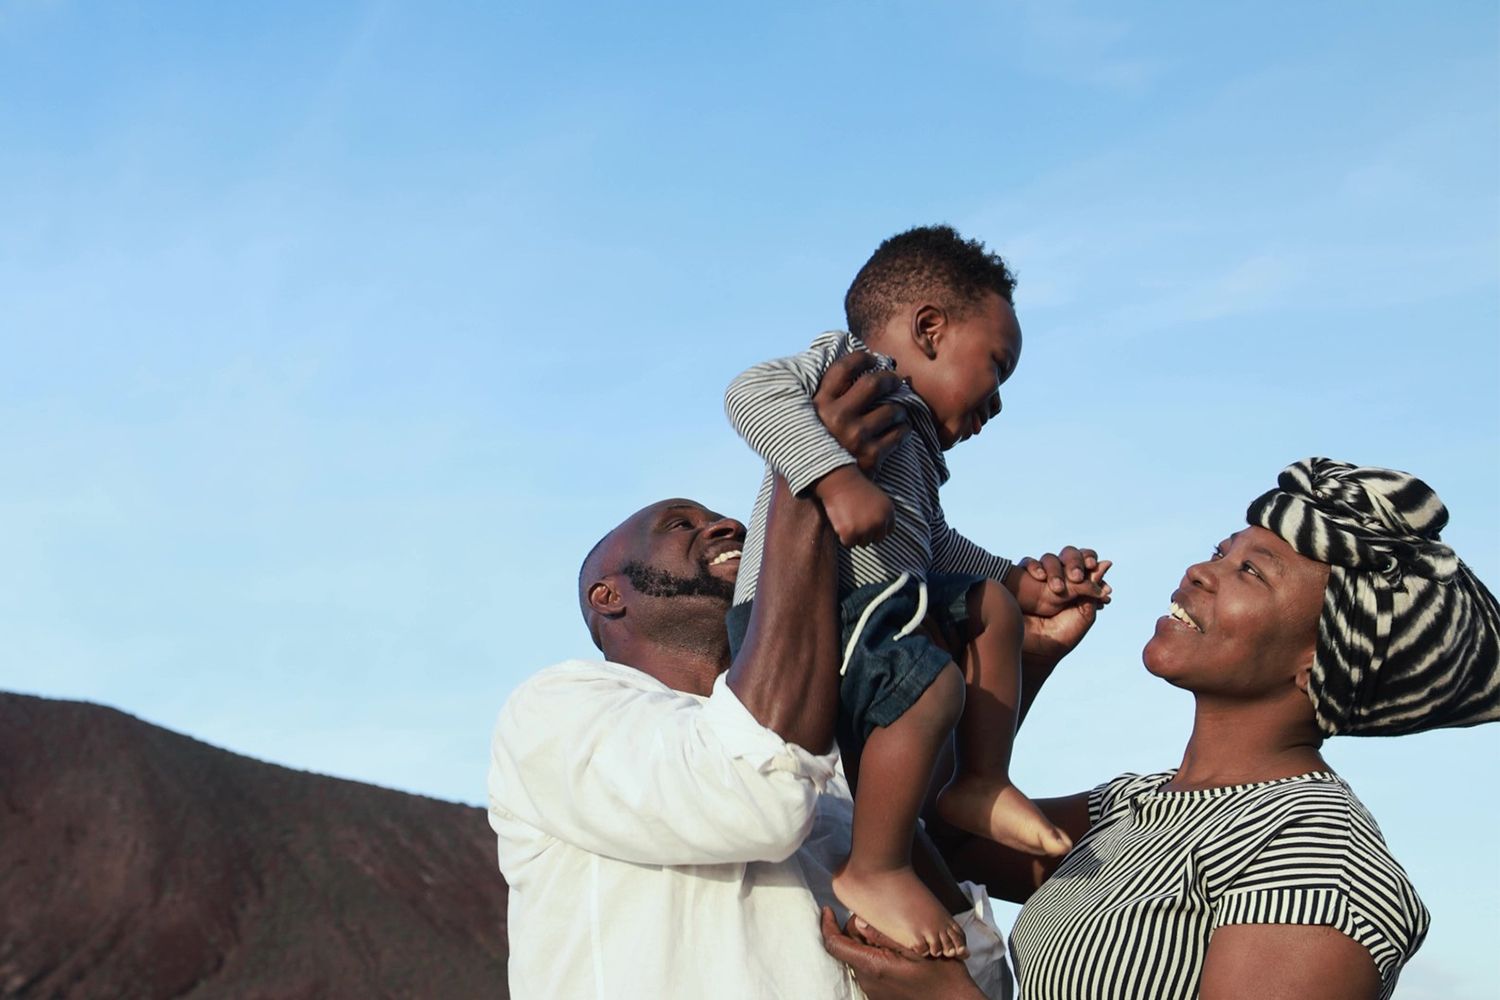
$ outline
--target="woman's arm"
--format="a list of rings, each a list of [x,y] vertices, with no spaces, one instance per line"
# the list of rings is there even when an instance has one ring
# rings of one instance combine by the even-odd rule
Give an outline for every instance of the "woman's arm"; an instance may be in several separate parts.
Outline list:
[[[1204,1000],[1296,1000],[1314,996],[1324,1000],[1373,1000],[1380,995],[1381,981],[1369,951],[1335,928],[1317,925],[1267,924],[1232,924],[1219,927],[1211,937],[1203,969],[1200,997]]]
[[[1109,599],[1110,589],[1103,579],[1111,563],[1098,560],[1094,551],[1067,546],[1060,555],[1048,553],[1039,560],[1024,559],[1017,568],[1048,584],[1055,592],[1069,588],[1064,578],[1087,581],[1099,598],[1082,599],[1049,615],[1026,614],[1022,656],[1021,721],[1039,690],[1061,660],[1079,644],[1095,622],[1100,606]],[[984,884],[992,896],[1023,903],[1059,865],[1061,858],[1040,858],[1011,850],[989,840],[960,834],[939,844],[954,874],[960,879]],[[1090,827],[1089,791],[1072,795],[1034,801],[1048,818],[1076,843]]]
[[[1046,553],[1039,560],[1023,559],[1012,572],[1012,576],[1025,573],[1053,592],[1073,590],[1075,596],[1069,604],[1046,611],[1023,609],[1024,626],[1022,656],[1022,680],[1017,722],[1019,728],[1041,688],[1063,658],[1076,648],[1093,626],[1102,607],[1110,601],[1112,587],[1103,579],[1111,566],[1111,561],[1099,561],[1094,550],[1065,546],[1060,554]]]

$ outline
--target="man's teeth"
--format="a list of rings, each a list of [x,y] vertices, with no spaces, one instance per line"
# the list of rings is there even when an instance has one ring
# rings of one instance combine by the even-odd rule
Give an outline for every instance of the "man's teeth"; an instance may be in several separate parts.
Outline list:
[[[728,550],[713,558],[709,564],[710,566],[714,566],[735,558],[741,557],[741,550]]]
[[[1169,612],[1170,616],[1184,623],[1197,631],[1202,632],[1201,628],[1195,620],[1177,603],[1173,602],[1170,606]]]

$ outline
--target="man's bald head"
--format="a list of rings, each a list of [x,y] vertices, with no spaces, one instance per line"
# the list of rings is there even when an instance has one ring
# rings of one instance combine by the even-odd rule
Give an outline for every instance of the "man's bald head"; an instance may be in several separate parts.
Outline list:
[[[732,599],[745,530],[743,524],[710,511],[692,500],[678,499],[660,501],[634,513],[597,542],[582,561],[578,581],[580,609],[595,645],[608,655],[606,631],[622,630],[645,639],[657,634],[664,641],[677,634],[700,630],[707,619],[722,634],[722,617]],[[666,606],[661,602],[677,598],[702,598],[703,607],[678,601]],[[628,620],[634,609],[636,621]]]

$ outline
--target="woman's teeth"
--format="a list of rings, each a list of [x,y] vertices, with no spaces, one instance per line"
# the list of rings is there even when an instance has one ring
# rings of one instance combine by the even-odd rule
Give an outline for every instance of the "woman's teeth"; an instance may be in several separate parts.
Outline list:
[[[1201,633],[1202,629],[1194,619],[1177,603],[1173,602],[1170,606],[1169,612],[1170,616],[1177,620],[1182,622],[1197,631]]]

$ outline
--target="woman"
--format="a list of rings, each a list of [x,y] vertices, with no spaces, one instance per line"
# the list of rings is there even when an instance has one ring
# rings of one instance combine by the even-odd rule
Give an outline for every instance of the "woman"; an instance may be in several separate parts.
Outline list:
[[[1124,775],[1083,794],[1039,803],[1077,844],[1060,863],[1039,863],[977,841],[958,849],[955,870],[1025,905],[1011,934],[1023,1000],[1084,997],[1215,998],[1304,997],[1368,1000],[1391,997],[1400,969],[1422,943],[1428,914],[1364,807],[1318,752],[1329,735],[1391,735],[1500,718],[1500,614],[1494,598],[1438,536],[1448,512],[1426,484],[1404,473],[1311,458],[1284,469],[1277,487],[1249,506],[1248,526],[1215,548],[1212,558],[1189,568],[1143,654],[1148,670],[1195,695],[1194,729],[1179,769],[1149,776]],[[827,932],[830,950],[851,963],[872,997],[893,995],[925,976],[928,996],[971,996],[961,982],[935,988],[946,963],[901,963]]]

